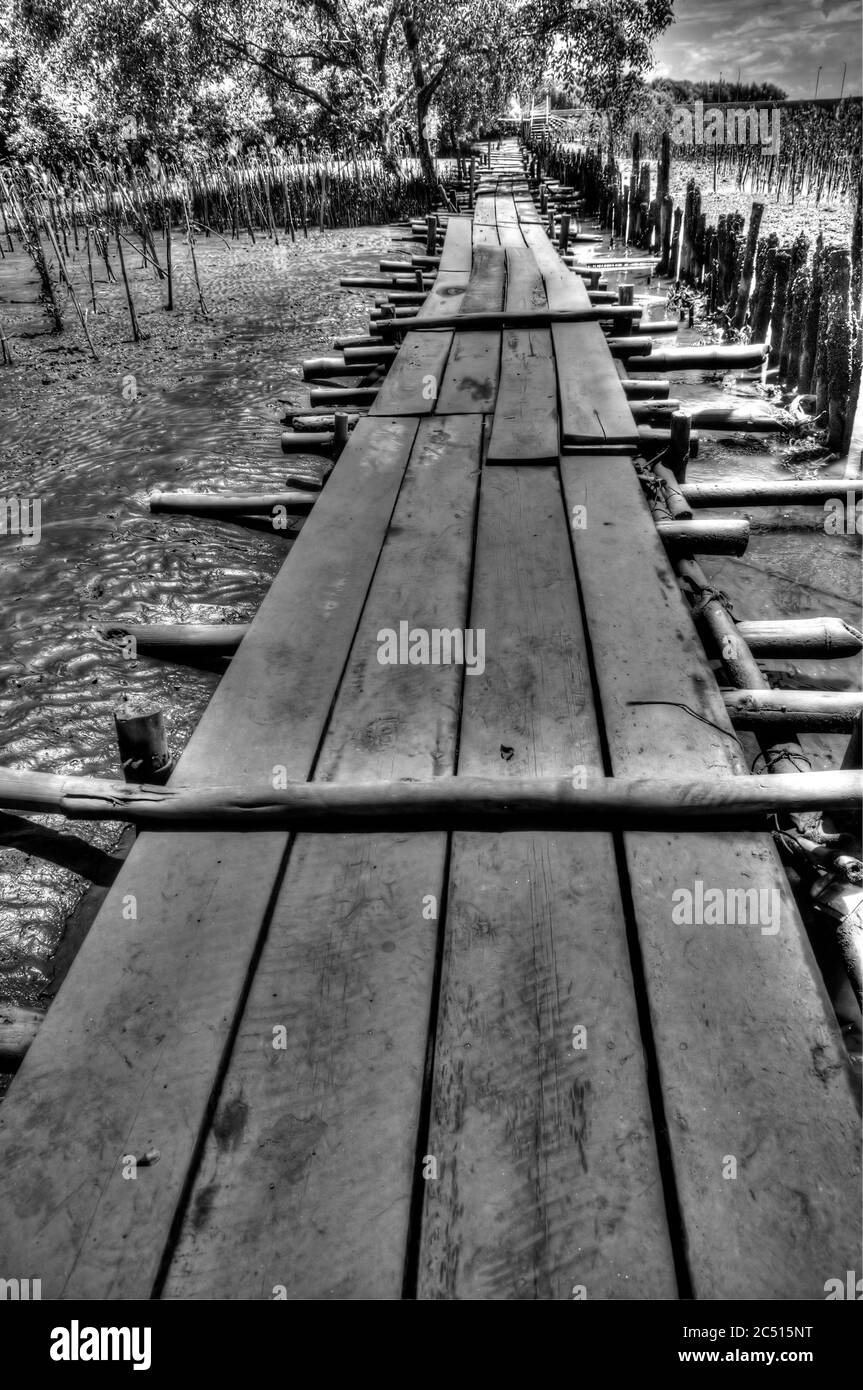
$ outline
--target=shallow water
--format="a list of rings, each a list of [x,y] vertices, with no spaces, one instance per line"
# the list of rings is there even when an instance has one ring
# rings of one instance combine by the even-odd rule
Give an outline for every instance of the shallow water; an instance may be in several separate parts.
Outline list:
[[[165,312],[165,287],[128,247],[125,255],[138,317],[150,340],[134,345],[122,284],[109,285],[103,264],[95,285],[100,312],[88,321],[101,362],[93,362],[70,304],[64,334],[54,334],[40,305],[31,261],[17,253],[0,260],[0,317],[17,363],[0,369],[0,498],[34,499],[41,506],[41,539],[31,546],[23,536],[0,534],[0,761],[10,766],[109,777],[120,775],[111,711],[124,696],[146,696],[165,711],[173,751],[181,751],[215,688],[217,675],[144,658],[131,662],[98,630],[117,621],[239,620],[252,615],[291,545],[287,538],[214,521],[150,514],[146,498],[151,488],[278,488],[302,462],[282,455],[279,442],[282,400],[305,404],[300,362],[328,347],[337,332],[365,331],[365,295],[339,290],[339,275],[377,270],[381,254],[393,255],[393,228],[313,233],[293,245],[202,240],[195,247],[210,320],[194,313],[196,299],[187,246],[174,239],[176,312]],[[50,981],[52,960],[64,923],[87,884],[74,873],[0,847],[0,1002],[34,1003]],[[117,841],[119,826],[39,819],[108,849]],[[89,302],[84,251],[75,260],[78,299]]]

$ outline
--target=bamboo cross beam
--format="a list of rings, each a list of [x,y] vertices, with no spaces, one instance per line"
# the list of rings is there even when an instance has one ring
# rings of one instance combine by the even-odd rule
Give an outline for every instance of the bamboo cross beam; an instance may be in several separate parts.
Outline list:
[[[636,381],[621,377],[621,385],[627,398],[631,400],[657,399],[669,397],[671,384],[669,379],[650,378]]]
[[[381,325],[383,334],[412,331],[492,331],[510,328],[547,328],[554,324],[572,324],[613,320],[622,318],[631,319],[634,311],[631,307],[605,304],[579,310],[511,310],[481,311],[471,313],[440,315],[426,318],[414,316],[401,318],[395,323],[384,320]]]
[[[656,520],[656,531],[673,556],[686,557],[701,554],[727,554],[739,556],[745,553],[749,540],[749,523],[744,519],[706,521],[681,518],[669,521]]]
[[[173,512],[218,518],[271,512],[275,508],[282,508],[289,513],[304,514],[310,512],[316,499],[314,495],[297,490],[275,493],[262,493],[212,494],[189,492],[153,492],[149,499],[150,510],[154,512]]]
[[[759,366],[766,355],[766,344],[749,345],[692,346],[672,347],[653,352],[648,360],[635,359],[628,364],[629,372],[683,370],[719,370],[731,367]]]
[[[715,432],[781,432],[789,427],[789,418],[780,414],[769,414],[763,411],[729,406],[712,407],[708,406],[687,405],[692,427]],[[647,400],[632,409],[635,418],[653,426],[666,427],[674,410],[680,408],[681,402],[670,400]],[[838,489],[834,486],[834,495]]]
[[[677,333],[680,323],[675,319],[661,319],[652,320],[642,319],[641,322],[633,325],[633,333],[637,334],[656,335]]]
[[[281,448],[284,453],[311,453],[315,452],[328,453],[332,451],[335,439],[333,431],[317,431],[299,430],[295,429],[281,432]]]
[[[167,623],[138,624],[133,623],[113,623],[101,630],[106,639],[132,640],[135,649],[145,654],[189,652],[212,657],[229,657],[233,655],[249,628],[249,624]]]
[[[682,780],[608,778],[588,772],[576,778],[508,778],[442,777],[434,780],[361,783],[292,783],[281,789],[270,786],[160,787],[0,768],[0,807],[26,813],[58,813],[73,819],[126,821],[140,826],[192,830],[284,830],[325,833],[440,830],[491,831],[550,829],[577,831],[613,830],[700,831],[725,826],[739,828],[762,827],[766,817],[788,811],[855,810],[863,798],[863,771],[846,771]]]
[[[817,505],[832,499],[840,502],[848,515],[853,516],[856,504],[863,495],[863,479],[817,479],[744,480],[736,482],[702,482],[684,485],[683,491],[688,502],[695,507],[782,506],[790,504]]]
[[[857,655],[863,648],[863,634],[840,618],[823,617],[810,619],[744,620],[737,623],[736,631],[755,656],[793,659],[830,659]]]
[[[840,732],[851,733],[860,722],[863,711],[863,694],[856,692],[738,689],[722,692],[725,706],[735,729],[758,732],[769,726],[792,726],[799,732]]]

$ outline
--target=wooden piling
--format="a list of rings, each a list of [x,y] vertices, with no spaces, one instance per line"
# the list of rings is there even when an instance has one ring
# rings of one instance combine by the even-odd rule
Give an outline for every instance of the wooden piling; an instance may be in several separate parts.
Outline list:
[[[122,768],[126,782],[163,785],[167,782],[173,763],[168,744],[162,711],[155,709],[147,702],[128,699],[113,712]]]

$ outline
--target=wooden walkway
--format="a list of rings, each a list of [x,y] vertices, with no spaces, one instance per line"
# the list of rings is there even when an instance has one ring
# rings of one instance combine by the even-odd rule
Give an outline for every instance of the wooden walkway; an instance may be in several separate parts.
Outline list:
[[[855,1267],[860,1241],[856,1112],[834,1019],[769,834],[508,833],[300,835],[141,833],[0,1111],[0,1240],[5,1270],[42,1278],[44,1297],[98,1299],[823,1299],[825,1280]],[[469,332],[409,332],[368,417],[359,422],[179,763],[173,781],[191,784],[332,781],[604,774],[727,778],[747,768],[632,464],[637,429],[598,323]],[[483,310],[586,307],[584,284],[562,267],[522,182],[505,168],[480,191],[474,218],[450,216],[438,275],[421,317]],[[674,924],[671,895],[700,881],[709,887],[775,889],[781,929]],[[401,628],[483,631],[485,665],[380,664],[381,632]]]

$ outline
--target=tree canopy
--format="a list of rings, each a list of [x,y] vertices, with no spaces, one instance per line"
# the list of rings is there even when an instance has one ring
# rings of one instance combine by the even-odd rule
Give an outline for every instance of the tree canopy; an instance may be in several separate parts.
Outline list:
[[[450,142],[491,122],[515,99],[525,104],[550,79],[605,109],[620,110],[643,79],[653,39],[670,20],[671,0],[331,0],[0,0],[0,156],[39,157],[60,164],[87,150],[105,154],[131,138],[162,153],[274,141],[343,150],[372,144],[382,150],[415,152],[431,172],[430,136],[435,128]]]

